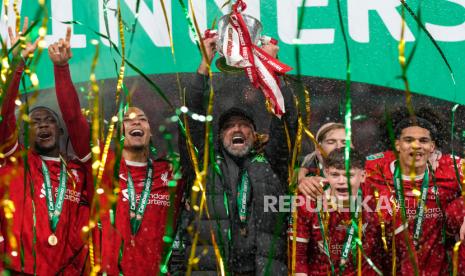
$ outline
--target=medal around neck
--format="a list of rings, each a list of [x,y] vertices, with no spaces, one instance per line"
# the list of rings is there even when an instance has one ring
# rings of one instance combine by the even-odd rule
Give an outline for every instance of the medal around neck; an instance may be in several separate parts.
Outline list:
[[[54,246],[56,246],[58,244],[58,240],[55,234],[53,233],[48,237],[48,241],[49,245]]]
[[[46,194],[46,199],[49,218],[49,224],[52,234],[48,237],[48,241],[49,245],[54,246],[58,245],[58,240],[55,234],[56,229],[59,221],[61,212],[63,207],[64,200],[66,192],[66,184],[67,180],[66,165],[62,160],[60,169],[59,184],[56,199],[54,202],[53,197],[53,189],[50,177],[50,173],[46,164],[43,160],[42,162],[42,169],[44,177],[44,183]]]

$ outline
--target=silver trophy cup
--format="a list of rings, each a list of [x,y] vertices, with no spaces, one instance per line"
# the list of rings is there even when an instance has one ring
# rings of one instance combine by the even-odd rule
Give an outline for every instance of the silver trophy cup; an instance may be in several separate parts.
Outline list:
[[[228,33],[231,31],[228,29],[233,28],[229,23],[230,13],[221,17],[218,22],[218,38],[216,47],[218,52],[220,56],[216,61],[216,65],[219,70],[225,72],[230,73],[243,72],[243,68],[234,67],[227,64],[224,55],[223,51],[223,47],[228,41]],[[258,45],[261,39],[261,34],[263,27],[259,20],[251,16],[246,14],[241,14],[244,20],[250,35],[251,40],[253,44]]]

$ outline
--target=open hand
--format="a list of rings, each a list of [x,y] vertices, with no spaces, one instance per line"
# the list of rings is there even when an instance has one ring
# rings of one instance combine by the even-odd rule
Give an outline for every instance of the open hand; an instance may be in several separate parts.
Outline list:
[[[323,194],[323,182],[325,178],[318,176],[311,176],[309,177],[305,177],[299,180],[298,187],[299,192],[306,196],[308,196],[315,200],[320,196]]]
[[[54,64],[59,66],[66,65],[71,58],[72,58],[72,54],[70,46],[71,34],[71,27],[68,26],[65,39],[60,39],[59,41],[52,44],[48,47],[48,51],[50,59],[51,59]]]
[[[35,50],[36,50],[39,41],[39,37],[38,39],[36,39],[34,43],[28,42],[25,43],[25,45],[18,45],[14,48],[12,52],[13,56],[17,56],[19,49],[23,49],[21,52],[21,57],[25,59],[29,57],[32,57]],[[25,17],[23,25],[21,32],[13,32],[13,31],[12,27],[8,27],[8,31],[10,42],[12,47],[17,43],[22,35],[23,34],[27,31],[28,27],[28,21],[29,21],[28,17]]]

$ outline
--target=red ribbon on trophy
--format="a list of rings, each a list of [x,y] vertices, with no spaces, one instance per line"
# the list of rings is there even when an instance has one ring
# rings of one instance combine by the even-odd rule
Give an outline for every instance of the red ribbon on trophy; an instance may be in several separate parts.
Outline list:
[[[272,103],[274,114],[279,117],[285,113],[284,100],[281,90],[278,76],[292,70],[292,68],[271,56],[259,47],[253,43],[247,26],[241,13],[246,9],[246,5],[242,0],[238,0],[233,6],[233,10],[229,17],[229,24],[232,28],[228,26],[223,51],[227,64],[231,66],[243,68],[254,87],[261,89],[266,97]],[[277,44],[276,40],[271,38],[267,38],[267,43]]]

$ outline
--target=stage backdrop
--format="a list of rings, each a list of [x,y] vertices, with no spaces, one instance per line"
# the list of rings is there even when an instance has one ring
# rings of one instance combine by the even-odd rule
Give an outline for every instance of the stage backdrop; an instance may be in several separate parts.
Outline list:
[[[337,1],[321,0],[304,1],[300,0],[248,0],[246,12],[261,20],[264,26],[264,33],[277,39],[281,48],[279,58],[296,69],[296,46],[300,49],[300,64],[303,75],[337,79],[345,79],[345,49],[337,12]],[[412,91],[458,103],[465,104],[465,0],[446,0],[424,1],[406,1],[415,14],[421,14],[420,22],[442,50],[455,75],[455,85],[446,64],[430,38],[419,26],[412,16],[407,13],[405,33],[407,56],[411,51],[413,46],[418,45],[407,75]],[[120,0],[124,24],[127,59],[147,74],[183,72],[194,72],[200,59],[198,50],[190,33],[185,14],[180,2],[188,6],[188,0],[163,0],[166,10],[166,21],[160,0],[141,0],[137,14],[136,7],[138,0]],[[351,73],[353,81],[403,89],[403,84],[399,78],[401,70],[398,60],[398,48],[401,32],[401,0],[341,0],[344,25],[346,29],[351,58]],[[96,74],[98,79],[113,79],[118,75],[114,60],[119,64],[121,60],[115,52],[110,51],[109,42],[92,32],[108,33],[116,45],[120,46],[116,13],[117,0],[47,0],[46,5],[49,18],[46,40],[50,43],[64,36],[66,26],[61,21],[77,21],[83,24],[73,26],[72,46],[74,55],[72,63],[73,78],[78,83],[89,79],[90,66],[95,50],[91,40],[97,40],[100,44],[100,53]],[[221,8],[225,0],[192,0],[199,26],[203,30],[228,11],[229,7]],[[9,0],[8,17],[3,6],[0,27],[2,38],[7,39],[7,25],[14,26],[15,18],[13,4],[17,1],[20,14],[33,18],[39,8],[38,1]],[[41,89],[54,87],[49,58],[43,55],[37,68]],[[300,38],[296,40],[299,12],[304,14]],[[171,50],[168,29],[172,31],[174,58]],[[126,77],[138,74],[127,68]]]

